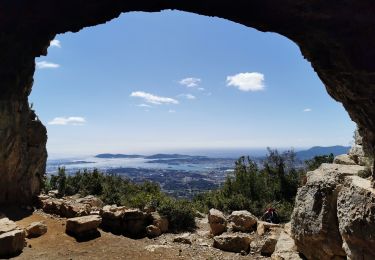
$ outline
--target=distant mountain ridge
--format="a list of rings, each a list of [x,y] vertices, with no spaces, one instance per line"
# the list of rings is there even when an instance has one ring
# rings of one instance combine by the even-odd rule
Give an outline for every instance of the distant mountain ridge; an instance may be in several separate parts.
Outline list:
[[[118,154],[104,153],[102,154],[95,155],[96,158],[114,159],[125,158],[132,159],[137,158],[141,158],[153,160],[181,159],[206,159],[210,157],[205,156],[196,156],[180,154],[163,154],[163,153],[146,156],[147,155],[129,154]],[[338,146],[331,146],[327,147],[317,146],[312,147],[306,150],[296,151],[296,157],[301,160],[306,160],[311,159],[315,156],[323,155],[327,155],[331,153],[335,156],[348,153],[350,146],[342,146],[336,145]]]
[[[117,158],[115,159],[122,158],[143,158],[146,156],[140,155],[133,155],[119,154],[103,153],[105,154],[99,154],[94,156],[97,158],[105,158],[109,159],[113,158],[111,159]]]
[[[155,159],[174,159],[193,158],[195,159],[200,158],[208,158],[205,156],[195,156],[179,154],[156,154],[148,156],[142,155],[130,154],[132,155],[124,154],[118,154],[105,153],[101,154],[95,155],[96,158],[118,159],[119,158],[136,158]]]
[[[155,154],[153,155],[144,157],[147,159],[173,159],[190,158],[208,158],[205,156],[193,156],[189,155],[175,154]]]
[[[349,146],[342,146],[336,145],[338,146],[331,146],[327,147],[315,146],[309,149],[301,151],[297,151],[296,153],[296,157],[301,160],[306,160],[311,159],[316,156],[323,155],[328,155],[331,153],[335,156],[348,153],[351,147]]]

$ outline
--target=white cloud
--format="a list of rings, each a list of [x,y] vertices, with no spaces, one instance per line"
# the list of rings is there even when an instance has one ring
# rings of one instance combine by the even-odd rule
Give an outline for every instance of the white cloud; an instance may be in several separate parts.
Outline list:
[[[240,73],[232,76],[228,76],[227,79],[227,86],[232,86],[237,88],[242,91],[259,91],[264,89],[265,88],[264,81],[264,76],[262,73],[254,72],[248,72],[244,73]]]
[[[179,81],[180,84],[190,88],[192,88],[196,87],[200,84],[201,80],[200,78],[188,77],[190,78],[185,78]]]
[[[311,112],[313,110],[309,108],[306,108],[302,111],[305,112]]]
[[[179,104],[178,100],[173,99],[173,98],[158,96],[148,93],[141,91],[135,91],[137,92],[132,92],[130,96],[133,97],[138,97],[144,99],[145,102],[157,105],[166,104]]]
[[[59,40],[55,39],[50,42],[50,46],[53,47],[61,48],[61,42]]]
[[[194,95],[190,94],[181,94],[177,96],[182,97],[183,97],[187,99],[192,100],[196,99],[196,97]]]
[[[41,62],[36,62],[36,65],[38,69],[53,69],[58,68],[61,66],[58,64],[45,61],[39,61]]]
[[[176,111],[174,110],[168,110],[169,113],[176,113]]]
[[[86,123],[86,119],[82,117],[56,117],[51,121],[47,123],[50,125],[83,125]]]
[[[200,88],[196,88],[200,91],[204,91],[206,89],[202,87],[198,87]]]
[[[138,107],[151,108],[152,106],[142,103],[143,104],[139,104],[137,105]]]

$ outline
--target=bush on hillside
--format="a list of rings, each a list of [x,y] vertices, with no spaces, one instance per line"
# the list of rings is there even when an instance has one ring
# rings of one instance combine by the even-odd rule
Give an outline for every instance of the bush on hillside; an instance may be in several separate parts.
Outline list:
[[[146,206],[156,208],[159,212],[167,217],[169,221],[171,230],[176,231],[191,230],[195,228],[194,214],[195,210],[191,202],[183,200],[177,200],[169,197],[162,192],[158,184],[149,181],[139,184],[134,183],[127,179],[124,179],[119,176],[105,174],[95,169],[91,171],[85,170],[83,172],[79,171],[72,175],[67,175],[64,168],[58,168],[58,175],[53,175],[47,179],[44,185],[45,193],[52,189],[58,189],[58,196],[70,196],[78,193],[84,196],[89,195],[95,195],[102,199],[105,204],[114,204],[126,206],[130,208],[137,208],[144,209]]]
[[[272,207],[276,208],[282,221],[288,221],[292,211],[297,190],[301,183],[301,180],[304,175],[304,169],[295,169],[295,154],[293,150],[280,153],[276,150],[268,149],[268,154],[263,163],[263,167],[260,169],[255,162],[248,157],[242,157],[236,162],[233,176],[228,176],[224,184],[220,189],[197,195],[193,200],[197,208],[206,212],[210,208],[216,208],[225,212],[230,213],[235,210],[241,210],[245,209],[260,217],[268,207]]]

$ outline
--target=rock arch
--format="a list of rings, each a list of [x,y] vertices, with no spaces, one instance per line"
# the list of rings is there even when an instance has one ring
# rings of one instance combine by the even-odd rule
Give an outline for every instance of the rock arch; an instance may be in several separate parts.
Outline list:
[[[24,0],[0,1],[0,203],[27,202],[40,191],[40,181],[44,172],[47,155],[45,146],[47,138],[46,130],[29,106],[28,99],[32,87],[35,68],[35,57],[45,55],[50,42],[56,35],[70,31],[77,32],[83,28],[107,22],[124,12],[137,11],[156,12],[166,9],[173,9],[224,18],[263,31],[269,31],[281,34],[298,44],[305,58],[309,60],[326,87],[329,94],[337,101],[342,102],[352,119],[358,124],[368,151],[375,155],[375,47],[375,21],[374,17],[375,5],[371,0],[324,1],[288,0],[283,1],[265,0],[156,0],[152,1],[148,0],[67,0],[61,1],[39,0],[30,1]]]

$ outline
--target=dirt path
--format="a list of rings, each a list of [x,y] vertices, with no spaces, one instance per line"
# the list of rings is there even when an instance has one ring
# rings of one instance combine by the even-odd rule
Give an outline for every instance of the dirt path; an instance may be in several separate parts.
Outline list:
[[[48,228],[47,233],[39,238],[27,239],[27,246],[21,254],[13,259],[36,259],[40,260],[47,259],[128,259],[136,260],[151,259],[257,259],[264,259],[264,257],[252,255],[243,256],[239,254],[224,252],[212,247],[212,239],[208,237],[208,225],[205,219],[199,219],[197,223],[199,227],[196,232],[188,235],[192,241],[192,245],[178,243],[174,243],[173,240],[176,236],[182,235],[168,234],[164,234],[158,238],[152,239],[145,238],[136,240],[121,236],[114,235],[100,230],[101,237],[85,242],[78,242],[72,237],[65,234],[65,219],[53,217],[39,212],[34,212],[33,214],[16,221],[20,227],[25,227],[32,222],[37,221],[44,221]]]

